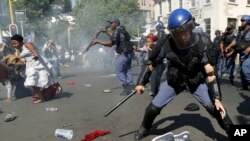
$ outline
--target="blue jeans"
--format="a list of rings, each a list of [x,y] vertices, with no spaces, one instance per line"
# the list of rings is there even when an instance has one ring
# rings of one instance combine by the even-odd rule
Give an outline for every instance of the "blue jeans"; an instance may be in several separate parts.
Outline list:
[[[151,92],[153,95],[151,96],[154,96],[158,93],[160,84],[161,82],[161,77],[165,68],[165,65],[163,64],[157,64],[157,65],[154,69],[151,74],[150,80],[151,88]]]
[[[235,62],[236,54],[231,54],[233,55],[227,58],[226,59],[226,68],[227,72],[229,75],[229,80],[233,80],[234,78],[235,64]]]
[[[134,54],[134,52],[129,52],[131,53],[122,53],[117,56],[115,62],[115,72],[118,80],[121,85],[131,85],[135,84],[133,83],[132,68],[131,70],[132,66],[132,61]]]
[[[227,72],[226,71],[226,59],[221,55],[219,55],[217,64],[216,69],[217,67],[217,72],[218,78],[221,78],[223,73]]]
[[[154,99],[152,100],[152,104],[156,106],[161,108],[165,106],[171,101],[179,94],[183,91],[185,90],[181,88],[174,88],[168,85],[167,81],[166,81],[161,84],[161,85],[158,93]],[[207,85],[205,84],[200,84],[196,90],[196,91],[191,94],[205,107],[211,104],[212,102],[209,96],[208,89]]]
[[[54,60],[49,60],[49,61],[51,64],[53,69],[55,70],[56,76],[57,77],[61,76],[60,70],[60,66],[59,61],[58,59]]]
[[[248,86],[250,83],[250,55],[241,54],[240,57],[240,73],[242,86]]]

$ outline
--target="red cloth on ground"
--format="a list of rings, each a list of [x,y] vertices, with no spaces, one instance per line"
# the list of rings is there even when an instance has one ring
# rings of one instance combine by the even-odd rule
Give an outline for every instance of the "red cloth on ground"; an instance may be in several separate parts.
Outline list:
[[[75,84],[75,82],[71,81],[69,81],[66,83],[70,86],[76,85]]]
[[[96,138],[100,136],[107,135],[105,134],[110,134],[111,132],[112,131],[104,130],[95,130],[85,135],[84,139],[80,140],[83,141],[91,141]]]

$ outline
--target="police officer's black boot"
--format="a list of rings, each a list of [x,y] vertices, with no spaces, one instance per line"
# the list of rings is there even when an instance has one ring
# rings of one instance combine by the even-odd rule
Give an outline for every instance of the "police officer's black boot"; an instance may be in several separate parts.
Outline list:
[[[128,95],[129,91],[128,93],[128,85],[123,85],[122,84],[123,90],[120,94],[121,96],[125,96]]]
[[[150,129],[151,129],[153,122],[156,117],[156,116],[160,114],[161,108],[154,106],[151,102],[147,108],[146,108],[143,120],[141,125],[137,131],[135,132],[134,137],[135,140],[140,140],[147,136]]]

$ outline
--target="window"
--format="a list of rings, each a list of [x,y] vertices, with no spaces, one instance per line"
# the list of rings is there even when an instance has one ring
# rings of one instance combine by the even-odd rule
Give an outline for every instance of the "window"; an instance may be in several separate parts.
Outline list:
[[[211,0],[205,0],[205,4],[210,4],[211,2]]]
[[[141,5],[144,6],[146,5],[146,1],[145,0],[141,0]]]
[[[183,0],[179,0],[179,7],[182,8],[183,6]]]
[[[235,0],[229,0],[229,2],[234,3],[237,1]]]
[[[227,21],[228,24],[227,25],[231,24],[232,25],[235,27],[236,27],[237,19],[233,18],[228,18]]]
[[[168,0],[169,8],[169,13],[172,12],[172,9],[171,4],[172,6],[171,0]]]
[[[162,15],[162,2],[159,2],[159,14]]]
[[[211,33],[211,19],[209,18],[205,19],[204,18],[205,27],[205,31],[210,37]]]
[[[192,0],[191,3],[191,7],[195,7],[196,5],[196,0]]]

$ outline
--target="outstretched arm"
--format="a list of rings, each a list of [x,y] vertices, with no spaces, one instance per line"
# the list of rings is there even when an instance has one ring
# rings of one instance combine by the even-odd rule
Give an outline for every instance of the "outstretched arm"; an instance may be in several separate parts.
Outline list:
[[[90,43],[93,45],[100,44],[106,47],[112,47],[113,45],[113,44],[111,40],[103,41],[101,40],[95,39]]]
[[[210,93],[214,101],[216,109],[220,111],[220,112],[222,119],[224,119],[226,115],[226,112],[224,107],[221,102],[221,96],[220,89],[218,84],[217,79],[215,75],[215,71],[214,66],[210,65],[211,64],[206,64],[204,67],[207,74],[207,83],[209,90]]]

